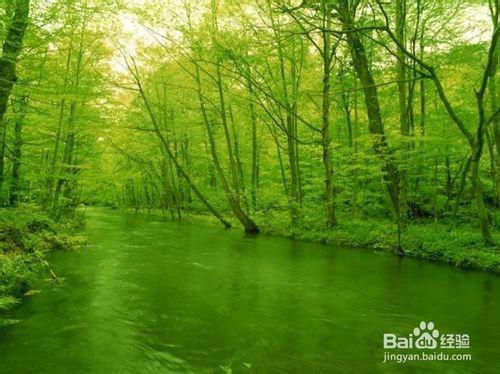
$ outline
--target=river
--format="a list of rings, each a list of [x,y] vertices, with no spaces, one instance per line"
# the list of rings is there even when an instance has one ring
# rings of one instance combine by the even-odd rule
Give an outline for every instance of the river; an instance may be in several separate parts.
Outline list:
[[[158,216],[90,208],[87,212],[88,247],[74,253],[57,253],[49,257],[54,271],[65,280],[57,284],[42,282],[39,293],[28,298],[10,313],[10,317],[20,319],[20,323],[0,329],[0,373],[213,373],[390,373],[394,372],[487,373],[500,372],[500,286],[498,276],[364,250],[340,248],[265,236],[247,236],[237,229],[227,230],[214,225],[172,222]],[[440,332],[468,334],[471,347],[445,351],[471,354],[472,360],[428,362],[384,363],[383,333],[392,333],[407,336],[422,321],[431,321]]]

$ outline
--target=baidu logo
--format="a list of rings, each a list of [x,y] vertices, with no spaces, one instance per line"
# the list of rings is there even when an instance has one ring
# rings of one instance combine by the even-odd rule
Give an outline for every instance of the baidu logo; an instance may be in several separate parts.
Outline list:
[[[468,334],[457,334],[441,333],[435,326],[434,322],[428,322],[422,321],[406,336],[402,336],[392,333],[385,333],[383,336],[383,344],[384,350],[389,350],[384,353],[384,362],[393,361],[400,363],[415,360],[423,360],[427,361],[432,360],[438,361],[453,360],[471,360],[471,354],[465,353],[448,353],[447,349],[457,350],[470,348],[470,339]],[[408,352],[408,350],[417,350],[418,353],[412,352]],[[392,353],[392,352],[403,351],[407,353]],[[435,352],[428,353],[431,349]]]
[[[435,349],[438,345],[439,330],[434,329],[434,322],[429,322],[427,323],[423,321],[419,323],[419,327],[414,327],[413,334],[416,339],[415,342],[415,348],[420,349]]]

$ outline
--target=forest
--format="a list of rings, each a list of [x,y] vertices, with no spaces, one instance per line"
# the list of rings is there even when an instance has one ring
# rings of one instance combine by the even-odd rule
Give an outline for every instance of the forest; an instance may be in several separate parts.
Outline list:
[[[68,249],[86,253],[86,209],[103,209],[110,214],[150,214],[181,225],[206,227],[224,237],[226,231],[244,232],[246,240],[279,237],[306,242],[386,252],[389,259],[417,258],[500,274],[500,104],[497,79],[500,0],[24,0],[0,0],[0,310],[10,311],[46,272],[54,283],[61,280],[49,253]],[[0,316],[0,326],[14,321]]]

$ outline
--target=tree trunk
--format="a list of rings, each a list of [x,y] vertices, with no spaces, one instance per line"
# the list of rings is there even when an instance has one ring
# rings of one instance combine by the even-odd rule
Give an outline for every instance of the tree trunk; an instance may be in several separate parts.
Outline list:
[[[498,114],[492,121],[493,136],[495,144],[496,152],[496,157],[494,158],[495,176],[494,182],[495,190],[495,205],[500,208],[500,120]],[[498,51],[494,57],[495,59],[494,66],[492,69],[490,77],[489,82],[490,110],[492,114],[498,111],[498,101],[496,82],[496,72],[498,68]]]
[[[51,205],[52,214],[57,216],[59,207],[59,201],[62,189],[65,183],[68,183],[69,173],[71,167],[72,155],[74,144],[74,124],[76,113],[76,103],[74,100],[70,105],[70,109],[68,121],[68,126],[65,145],[63,153],[62,163],[58,169],[58,176]]]
[[[154,128],[154,132],[161,142],[167,154],[174,164],[176,169],[207,209],[211,213],[227,228],[231,228],[231,225],[210,203],[196,186],[187,172],[183,168],[175,156],[163,134],[157,121],[152,108],[144,90],[140,79],[138,73],[137,67],[134,61],[133,67],[128,65],[129,70],[133,77],[137,86],[140,95],[144,102],[146,109]]]
[[[407,107],[407,92],[405,56],[404,52],[400,49],[397,50],[397,83],[399,94],[399,118],[400,122],[401,150],[402,164],[407,165],[408,147],[409,125]],[[395,5],[396,7],[396,36],[402,45],[406,45],[405,34],[406,6],[406,0],[397,0]],[[407,184],[406,167],[399,167],[399,215],[404,222],[407,211]]]
[[[247,78],[247,82],[249,94],[249,108],[251,119],[252,141],[252,161],[251,184],[251,205],[253,210],[255,210],[257,205],[258,169],[258,151],[257,128],[257,118],[255,110],[255,106],[253,102],[254,97],[253,86],[251,75],[250,67],[248,65]]]
[[[472,168],[472,182],[473,192],[477,210],[478,210],[479,220],[482,235],[485,245],[494,247],[495,243],[492,236],[490,226],[490,221],[488,212],[484,202],[483,188],[480,179],[480,155],[481,151],[475,150],[475,155],[472,160],[471,164]]]
[[[215,140],[211,124],[208,118],[202,93],[201,80],[199,69],[195,62],[197,91],[201,114],[202,114],[202,119],[206,129],[208,138],[208,144],[212,158],[213,164],[221,182],[221,185],[230,206],[234,214],[241,224],[246,232],[253,233],[260,232],[257,226],[253,221],[242,209],[237,194],[236,196],[229,186],[217,154]]]
[[[357,33],[351,30],[353,24],[353,20],[348,18],[341,18],[345,28],[348,42],[355,69],[359,80],[363,87],[365,101],[369,122],[369,130],[373,137],[373,147],[375,152],[382,161],[382,172],[388,191],[391,204],[391,208],[398,223],[400,218],[399,209],[399,173],[396,165],[390,153],[384,131],[377,91],[371,71],[368,64],[364,47]]]
[[[322,32],[323,40],[323,47],[322,51],[323,67],[322,110],[322,125],[321,132],[322,138],[323,162],[325,173],[325,222],[327,228],[331,228],[337,225],[337,221],[335,207],[333,179],[333,166],[330,147],[330,84],[332,56],[331,33],[328,31],[331,27],[329,6],[324,5],[324,23],[323,21],[324,31]]]
[[[299,220],[301,216],[301,211],[302,199],[298,152],[296,109],[297,111],[296,94],[298,84],[296,74],[296,63],[294,59],[290,62],[291,66],[290,76],[287,77],[286,70],[285,55],[283,49],[283,35],[281,35],[275,21],[272,10],[268,2],[271,22],[276,41],[278,61],[279,77],[282,90],[284,105],[281,106],[285,109],[286,126],[287,154],[289,163],[290,175],[290,186],[289,191],[290,195],[290,219],[292,225],[296,224]],[[290,94],[289,84],[293,87],[292,93]]]
[[[7,123],[4,117],[6,112],[10,95],[13,87],[17,80],[16,69],[17,61],[22,49],[24,35],[28,24],[30,0],[16,0],[14,12],[10,25],[7,30],[7,34],[2,47],[2,55],[0,59],[0,151],[0,194],[4,177],[5,142],[7,127]]]
[[[216,149],[215,137],[212,131],[212,126],[208,118],[203,97],[200,70],[198,63],[194,61],[195,69],[195,76],[200,107],[202,114],[202,118],[206,128],[213,162],[220,179],[222,187],[225,193],[226,197],[233,212],[244,228],[245,232],[251,233],[255,233],[259,232],[259,228],[244,210],[241,206],[238,178],[238,172],[234,155],[227,118],[226,106],[219,58],[217,55],[215,63],[216,74],[215,79],[219,102],[219,110],[229,159],[229,163],[234,191],[232,191],[228,183],[218,157]],[[212,16],[212,37],[213,47],[217,48],[216,32],[218,34],[217,15],[217,5],[215,0],[212,0],[211,4]]]
[[[23,143],[22,130],[26,113],[27,101],[27,97],[23,96],[18,100],[19,104],[19,111],[16,116],[14,132],[14,137],[12,155],[12,178],[10,188],[9,202],[10,206],[15,206],[19,203],[20,187],[20,181],[21,177],[20,170],[21,166],[22,148]]]
[[[363,87],[364,94],[369,123],[369,130],[373,137],[373,148],[375,153],[381,161],[382,165],[382,175],[386,185],[392,210],[398,229],[398,244],[396,250],[398,254],[404,253],[401,242],[401,220],[399,194],[399,171],[391,153],[385,136],[377,90],[369,64],[366,55],[365,49],[357,32],[353,30],[354,24],[354,9],[350,8],[348,0],[343,0],[341,4],[341,11],[339,18],[343,25],[355,69],[359,80]]]

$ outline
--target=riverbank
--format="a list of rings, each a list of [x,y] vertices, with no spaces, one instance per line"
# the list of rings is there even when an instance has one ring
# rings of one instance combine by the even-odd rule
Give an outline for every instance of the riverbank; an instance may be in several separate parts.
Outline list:
[[[436,222],[429,219],[410,224],[402,231],[402,245],[406,256],[431,261],[444,263],[465,269],[480,270],[500,274],[500,248],[484,247],[479,230],[471,224],[450,222]],[[394,254],[397,246],[397,229],[394,223],[387,219],[375,219],[371,218],[357,219],[343,217],[337,227],[328,230],[321,224],[310,222],[290,227],[289,218],[286,214],[258,212],[253,216],[262,233],[267,235],[285,237],[291,239],[346,247],[380,251]],[[211,216],[198,213],[189,215],[183,218],[192,221],[208,223],[216,225],[221,224]],[[149,210],[138,210],[167,217],[165,212],[155,209]],[[500,244],[500,233],[497,229],[493,234],[496,242]],[[234,228],[239,228],[239,223],[227,216]]]
[[[437,223],[425,223],[408,225],[402,234],[402,244],[405,256],[450,264],[462,268],[487,271],[500,274],[500,250],[483,246],[480,232],[469,226],[455,226]],[[290,228],[274,223],[262,225],[262,232],[266,234],[277,235],[293,239],[322,243],[333,245],[377,250],[394,254],[397,246],[397,233],[395,225],[390,222],[375,220],[352,220],[343,222],[333,229],[311,226]],[[500,235],[495,233],[496,242],[500,244]]]
[[[478,228],[465,224],[438,223],[429,220],[408,225],[402,234],[402,243],[405,256],[426,260],[445,263],[465,269],[481,270],[500,274],[500,249],[484,247]],[[381,251],[394,254],[397,246],[397,228],[390,220],[372,219],[343,219],[337,227],[332,229],[326,229],[322,225],[309,223],[291,227],[287,217],[277,214],[272,215],[259,213],[254,216],[263,234],[284,237],[291,239],[347,247]],[[212,217],[192,215],[187,219],[216,223]],[[495,241],[500,244],[500,234],[497,230],[494,234]],[[234,227],[238,227],[238,222],[232,222]]]
[[[45,273],[54,280],[58,277],[52,273],[50,266],[45,259],[46,254],[51,251],[78,249],[85,243],[85,238],[77,232],[83,225],[83,217],[79,216],[64,219],[57,223],[35,206],[23,206],[15,209],[2,208],[0,212],[0,312],[8,310],[19,302],[21,296],[35,292],[32,288],[41,275]],[[15,322],[3,319],[0,314],[0,325]]]

